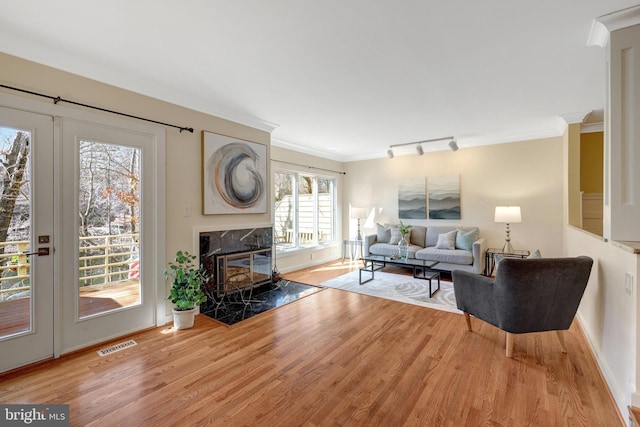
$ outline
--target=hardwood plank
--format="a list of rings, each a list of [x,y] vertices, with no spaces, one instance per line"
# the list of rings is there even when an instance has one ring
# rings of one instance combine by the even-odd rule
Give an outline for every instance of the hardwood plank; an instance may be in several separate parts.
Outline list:
[[[200,314],[193,329],[178,331],[161,327],[131,335],[139,345],[101,358],[93,348],[0,376],[0,401],[4,403],[70,403],[71,426],[131,425],[152,426],[178,425],[322,426],[327,425],[400,426],[471,426],[480,425],[503,426],[539,425],[544,426],[621,426],[625,424],[613,401],[577,323],[565,335],[568,353],[563,355],[555,333],[514,335],[513,358],[505,358],[504,331],[472,318],[474,332],[467,331],[464,316],[333,289],[327,289],[230,327],[224,326]],[[323,270],[321,282],[332,272],[336,276],[355,266],[335,263],[313,268]],[[312,275],[310,270],[284,276],[294,280]]]

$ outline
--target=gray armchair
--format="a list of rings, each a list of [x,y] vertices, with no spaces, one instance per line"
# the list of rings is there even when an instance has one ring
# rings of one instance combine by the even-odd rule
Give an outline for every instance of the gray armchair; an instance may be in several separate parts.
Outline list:
[[[512,357],[513,339],[512,334],[535,332],[556,331],[562,351],[566,353],[562,330],[568,330],[574,318],[589,278],[593,260],[585,256],[570,258],[552,258],[524,259],[506,258],[501,261],[495,279],[458,270],[452,272],[453,283],[457,307],[464,312],[468,330],[471,331],[470,314],[507,332],[506,343],[506,357]]]

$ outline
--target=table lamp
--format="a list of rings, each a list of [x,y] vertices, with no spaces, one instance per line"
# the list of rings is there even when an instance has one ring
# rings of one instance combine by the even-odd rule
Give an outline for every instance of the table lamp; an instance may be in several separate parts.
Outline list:
[[[357,227],[356,240],[362,240],[363,238],[361,233],[360,222],[361,219],[366,219],[367,217],[367,210],[364,208],[352,207],[351,209],[351,213],[350,217],[354,219],[357,219]]]
[[[510,242],[511,241],[510,232],[510,223],[519,223],[522,221],[521,216],[521,210],[519,206],[497,206],[495,209],[495,213],[494,222],[502,223],[506,223],[506,230],[505,243],[502,249],[503,253],[513,253],[514,250]]]

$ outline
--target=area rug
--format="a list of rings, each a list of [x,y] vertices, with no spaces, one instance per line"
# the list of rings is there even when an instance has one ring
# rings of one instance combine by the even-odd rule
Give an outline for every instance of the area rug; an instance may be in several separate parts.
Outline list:
[[[429,286],[428,281],[414,278],[406,275],[383,272],[376,272],[374,280],[359,285],[359,271],[354,271],[319,284],[320,286],[333,288],[411,304],[458,313],[462,313],[456,307],[453,285],[450,281],[441,280],[440,285],[441,289],[434,294],[432,298],[429,297]],[[432,282],[432,288],[437,288],[437,279]]]

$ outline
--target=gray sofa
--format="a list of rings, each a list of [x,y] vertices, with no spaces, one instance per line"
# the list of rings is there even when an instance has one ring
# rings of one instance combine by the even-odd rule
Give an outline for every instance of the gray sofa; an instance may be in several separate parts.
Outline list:
[[[479,237],[479,231],[478,227],[436,226],[430,225],[428,226],[412,226],[410,231],[408,257],[423,260],[440,262],[433,268],[446,271],[461,270],[481,274],[484,270],[486,245],[485,239]],[[377,234],[366,235],[364,239],[364,255],[376,255],[393,256],[398,254],[397,235],[395,235],[397,226],[377,224]],[[440,234],[452,233],[456,235],[455,247],[450,249],[436,248]],[[476,236],[473,240],[469,240],[469,236]]]

